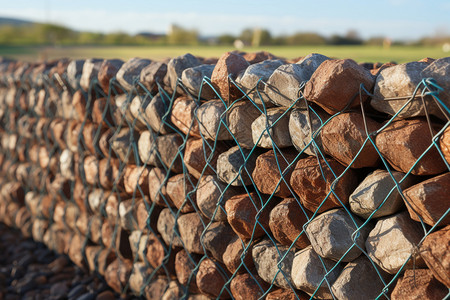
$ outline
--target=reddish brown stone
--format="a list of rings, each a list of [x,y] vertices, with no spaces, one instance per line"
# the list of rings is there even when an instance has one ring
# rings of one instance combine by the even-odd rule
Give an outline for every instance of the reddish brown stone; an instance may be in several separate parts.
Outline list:
[[[294,150],[288,150],[281,153],[277,152],[275,156],[273,149],[258,156],[252,175],[255,185],[260,192],[265,194],[278,196],[283,198],[291,196],[291,193],[288,186],[292,172],[293,166],[286,172],[286,168],[294,161],[298,154],[298,152]],[[284,181],[280,179],[284,177]]]
[[[157,268],[161,266],[166,255],[165,249],[165,245],[159,240],[157,236],[152,233],[150,233],[146,236],[147,238],[146,242],[147,246],[146,257],[149,263],[153,268]]]
[[[179,174],[171,177],[167,180],[166,187],[166,193],[171,202],[179,209],[180,209],[182,213],[186,213],[194,211],[194,207],[196,207],[196,194],[197,193],[193,192],[197,183],[195,179],[191,177],[187,174]]]
[[[170,121],[182,132],[186,135],[201,138],[199,126],[194,113],[198,106],[195,101],[190,99],[186,97],[180,97],[174,100],[172,108],[170,117]]]
[[[104,60],[101,65],[98,74],[98,78],[99,84],[104,92],[104,93],[108,95],[109,91],[110,80],[114,77],[115,77],[119,69],[120,69],[124,62],[122,60],[118,59],[114,59],[110,60]]]
[[[84,259],[83,246],[87,238],[79,234],[75,234],[72,239],[71,239],[69,248],[68,255],[72,262],[82,269],[87,269],[87,265]]]
[[[49,133],[52,136],[50,137],[54,142],[54,143],[58,144],[61,149],[65,149],[66,147],[66,143],[64,139],[64,135],[66,130],[67,121],[62,119],[53,119],[50,124],[49,127],[50,130]]]
[[[106,98],[100,98],[93,101],[92,106],[92,119],[94,123],[104,126],[103,131],[107,130],[105,128],[111,127],[115,125],[113,117],[113,115],[111,112],[110,101]]]
[[[82,133],[82,129],[83,123],[81,122],[76,121],[72,121],[70,122],[69,122],[66,128],[66,143],[67,145],[69,150],[74,153],[79,152],[79,148],[81,145]]]
[[[432,147],[421,159],[418,163],[418,158],[422,155],[432,142],[432,138],[429,127],[426,121],[422,119],[411,119],[409,120],[402,120],[393,122],[377,135],[375,141],[376,145],[383,156],[395,170],[406,173],[415,165],[411,172],[413,175],[435,175],[445,171],[446,167],[436,148]]]
[[[225,278],[229,278],[230,274],[222,272],[219,268],[217,263],[210,259],[206,258],[200,264],[196,278],[197,285],[201,293],[206,295],[210,297],[222,299],[227,299],[231,297],[226,289],[222,290],[223,287],[227,281]]]
[[[312,212],[318,211],[319,213],[335,207],[341,207],[349,202],[349,197],[356,187],[358,183],[356,175],[351,169],[347,170],[345,174],[339,179],[334,186],[334,193],[331,193],[325,201],[322,206],[320,206],[328,194],[332,189],[332,185],[336,178],[340,176],[346,168],[333,159],[327,159],[328,165],[323,159],[319,159],[315,157],[310,157],[299,160],[292,173],[290,182],[293,190],[300,198],[300,200],[304,207]]]
[[[443,154],[447,162],[450,164],[450,126],[446,128],[442,135],[440,139],[440,147]]]
[[[120,162],[118,159],[104,158],[99,161],[98,168],[98,172],[99,182],[102,187],[107,190],[111,190],[114,185],[121,191],[124,189],[124,177],[120,176]]]
[[[152,168],[149,173],[148,178],[149,188],[148,188],[151,201],[160,206],[173,206],[173,204],[167,195],[166,190],[166,170],[159,168]]]
[[[86,105],[87,105],[84,93],[80,90],[77,90],[74,94],[72,98],[72,106],[74,109],[74,118],[77,120],[81,121],[85,119],[86,115]]]
[[[275,198],[270,199],[270,201],[261,213],[262,203],[267,203],[267,198],[263,194],[261,199],[254,191],[253,193],[234,196],[225,203],[225,210],[226,208],[228,222],[239,237],[244,240],[248,240],[253,237],[256,238],[265,235],[265,230],[269,230],[269,218],[270,210],[276,205]],[[256,224],[256,217],[259,212],[258,220],[258,224]]]
[[[102,133],[102,134],[99,139],[99,146],[100,150],[104,157],[107,157],[116,158],[116,156],[113,150],[112,150],[110,146],[109,141],[113,136],[116,129],[110,128],[109,129]]]
[[[322,145],[326,153],[330,155],[345,166],[349,165],[356,156],[356,159],[351,166],[353,168],[374,167],[378,165],[380,161],[379,156],[371,142],[369,140],[360,153],[358,153],[362,147],[367,137],[365,129],[365,123],[370,134],[380,128],[380,124],[368,117],[365,118],[366,124],[362,114],[354,112],[340,114],[332,118],[323,128],[321,132]]]
[[[424,62],[430,64],[436,60],[434,58],[426,57],[422,59],[417,62]]]
[[[105,280],[112,289],[118,293],[122,293],[122,292],[127,284],[133,268],[133,263],[129,260],[123,260],[119,258],[115,260],[110,264],[109,264],[105,271]]]
[[[106,267],[113,262],[116,258],[114,254],[110,249],[106,249],[101,246],[87,246],[85,250],[89,268],[92,272],[96,271],[103,276],[105,272]]]
[[[391,296],[393,300],[401,300],[405,299],[412,300],[423,300],[421,299],[433,300],[444,299],[448,292],[448,289],[433,277],[433,275],[431,271],[427,269],[417,269],[413,270],[406,270],[404,276],[399,279],[393,291]]]
[[[175,259],[175,269],[178,281],[185,286],[187,285],[191,293],[198,293],[199,291],[197,285],[196,278],[196,274],[192,275],[191,274],[200,260],[201,256],[196,254],[188,254],[185,250],[181,250],[176,254]]]
[[[216,65],[214,69],[211,77],[211,81],[221,95],[223,100],[228,101],[237,99],[243,95],[234,84],[230,82],[229,75],[233,81],[240,72],[246,69],[250,64],[240,55],[231,52],[227,52],[221,56]]]
[[[358,106],[360,102],[359,92],[361,83],[369,92],[374,84],[374,78],[368,70],[349,59],[343,60],[326,60],[316,69],[311,78],[306,84],[304,91],[304,96],[307,100],[315,103],[322,107],[327,113],[332,114],[339,112],[345,108]],[[367,99],[367,96],[363,95],[362,100]]]
[[[249,62],[249,64],[254,64],[265,61],[266,60],[278,59],[278,57],[266,51],[261,51],[257,52],[245,53],[242,55],[243,58]]]
[[[241,300],[251,300],[255,299],[255,300],[259,299],[263,296],[269,285],[260,278],[257,274],[252,274],[246,273],[244,274],[239,274],[234,277],[231,282],[230,287],[231,292],[234,299]]]
[[[268,294],[267,295],[266,300],[292,300],[297,299],[296,294],[293,290],[289,289],[285,289],[279,288],[281,289],[276,289]],[[309,296],[301,292],[299,293],[304,295],[304,297],[300,297],[300,300],[307,299],[309,299]]]
[[[389,63],[385,63],[380,66],[379,67],[374,65],[374,69],[370,70],[370,73],[375,76],[379,76],[377,75],[383,70],[389,67],[393,66],[397,65],[396,64],[392,62],[387,62]]]
[[[450,192],[450,173],[445,173],[445,174],[437,176],[410,187],[404,191],[405,203],[412,219],[419,222],[422,221],[432,226],[434,226],[450,207],[449,199],[448,196]],[[450,224],[450,214],[447,214],[440,222],[437,226],[445,226]]]
[[[149,189],[148,177],[150,169],[143,166],[139,167],[135,165],[127,165],[124,170],[124,183],[125,191],[129,194],[134,194],[139,197],[144,197],[144,195],[148,195]]]
[[[253,260],[251,255],[252,251],[252,244],[248,245],[249,244],[245,245],[241,239],[236,236],[227,246],[223,255],[222,259],[225,265],[229,271],[233,274],[237,271],[240,272],[245,272],[246,268],[252,269],[254,265]],[[244,253],[244,246],[248,246],[245,256]],[[243,265],[241,265],[243,259]]]
[[[85,146],[88,151],[92,154],[95,155],[97,154],[98,144],[101,134],[106,130],[105,127],[100,127],[96,124],[90,122],[86,122],[83,127],[83,132],[82,130],[83,137],[83,141],[79,144]]]
[[[275,239],[282,244],[289,246],[295,241],[295,247],[302,249],[311,244],[305,232],[302,233],[303,229],[303,225],[307,222],[312,213],[305,209],[303,211],[296,199],[292,198],[284,199],[284,200],[272,209],[270,216],[270,220],[269,225]]]
[[[184,156],[184,163],[186,167],[190,174],[197,179],[198,179],[202,176],[215,174],[215,172],[218,156],[223,152],[229,149],[225,145],[218,141],[215,146],[214,155],[210,158],[211,153],[211,149],[214,145],[202,139],[191,138],[186,141]],[[205,154],[209,161],[209,167],[206,166]]]
[[[85,181],[91,185],[95,185],[98,181],[98,170],[99,164],[97,158],[94,156],[88,156],[84,158],[83,163],[84,173],[84,177]]]
[[[446,226],[446,227],[427,236],[421,246],[419,251],[421,256],[424,260],[426,264],[430,269],[436,279],[443,283],[447,288],[450,288],[450,226]]]

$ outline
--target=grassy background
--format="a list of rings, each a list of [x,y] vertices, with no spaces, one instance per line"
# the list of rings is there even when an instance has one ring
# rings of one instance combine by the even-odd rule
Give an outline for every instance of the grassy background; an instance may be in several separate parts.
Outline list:
[[[207,57],[218,57],[225,52],[236,50],[232,47],[220,46],[181,46],[177,47],[165,46],[92,46],[88,47],[0,47],[0,56],[10,57],[21,60],[33,61],[66,57],[75,58],[119,58],[125,60],[134,57],[139,57],[157,60],[174,57],[187,53],[191,53],[198,56]],[[266,50],[278,56],[288,58],[294,58],[306,55],[313,52],[322,54],[336,58],[351,58],[358,62],[386,62],[393,61],[399,63],[419,60],[425,57],[439,58],[447,56],[450,56],[450,53],[446,53],[439,47],[401,46],[393,46],[388,49],[376,46],[275,46],[259,48],[246,48],[242,51],[251,52]]]

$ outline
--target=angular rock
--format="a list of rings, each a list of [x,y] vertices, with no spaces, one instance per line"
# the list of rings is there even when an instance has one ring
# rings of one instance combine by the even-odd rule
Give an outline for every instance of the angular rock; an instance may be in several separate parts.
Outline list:
[[[374,212],[371,218],[379,218],[397,213],[403,206],[403,199],[396,187],[395,180],[403,190],[411,186],[416,180],[411,176],[407,176],[402,183],[398,182],[403,179],[406,174],[394,171],[393,171],[391,176],[389,172],[385,170],[378,169],[367,175],[367,176],[358,186],[350,196],[349,201],[351,211],[362,218],[366,219]]]
[[[450,253],[449,249],[450,241],[450,226],[446,226],[446,227],[427,236],[420,247],[419,251],[421,256],[422,257],[436,279],[443,283],[447,288],[450,288]]]
[[[99,161],[99,182],[101,186],[105,189],[110,190],[115,186],[120,189],[121,192],[124,187],[123,177],[120,174],[120,161],[117,159],[110,159],[106,158]]]
[[[261,298],[264,294],[268,287],[268,284],[263,281],[258,275],[245,273],[246,274],[239,274],[235,276],[232,280],[230,284],[231,293],[234,299],[241,300],[256,300]]]
[[[120,294],[127,284],[133,268],[133,265],[131,261],[127,260],[116,259],[115,261],[108,265],[107,269],[105,271],[105,280],[112,289]]]
[[[273,60],[278,58],[274,55],[266,51],[257,51],[259,52],[243,53],[242,52],[242,56],[250,63],[248,64],[253,64],[262,62],[266,60]]]
[[[201,136],[198,122],[196,118],[196,109],[199,107],[195,100],[192,100],[186,97],[179,97],[174,100],[170,116],[170,120],[174,126],[175,126],[183,133],[192,137],[196,137],[200,138]]]
[[[134,86],[135,82],[140,78],[140,74],[142,69],[151,63],[151,60],[134,57],[125,62],[118,71],[116,75],[117,80],[122,87],[129,92],[131,91]]]
[[[200,255],[187,253],[185,250],[181,250],[176,254],[175,261],[175,270],[178,281],[183,285],[188,287],[190,292],[194,293],[199,292],[196,281],[196,273],[192,275],[197,265],[200,260]]]
[[[210,101],[203,103],[197,110],[196,116],[198,119],[199,126],[201,134],[204,138],[212,140],[230,140],[231,136],[229,132],[226,127],[227,124],[226,107],[222,100],[210,100]]]
[[[138,297],[141,295],[142,287],[148,282],[148,278],[152,272],[152,268],[148,267],[144,262],[139,262],[139,261],[133,263],[132,269],[128,282],[128,286],[133,295]]]
[[[303,230],[303,226],[313,214],[307,210],[303,210],[295,198],[287,198],[275,206],[270,213],[269,225],[274,238],[283,245],[289,246],[294,242],[294,246],[301,249],[306,247],[311,244],[306,234]]]
[[[197,285],[201,293],[213,298],[222,299],[227,299],[231,297],[227,289],[222,289],[228,280],[229,275],[223,268],[219,268],[216,262],[208,258],[206,258],[201,262],[197,272],[196,279]]]
[[[150,94],[146,94],[144,95],[137,95],[133,98],[132,99],[127,110],[131,115],[133,118],[133,125],[135,121],[140,132],[144,127],[149,130],[151,120],[148,119],[145,113],[146,110],[148,106],[151,102],[153,98]]]
[[[121,201],[119,205],[119,223],[122,228],[130,232],[139,229],[138,226],[136,218],[136,208],[140,202],[143,202],[143,199],[128,199],[130,200]]]
[[[169,178],[166,183],[166,193],[168,197],[172,202],[177,209],[178,209],[183,213],[193,212],[196,205],[196,193],[192,191],[194,191],[196,184],[196,180],[192,178],[187,174],[178,174]]]
[[[173,132],[170,121],[170,99],[164,94],[159,94],[155,95],[145,109],[145,116],[143,116],[146,122],[151,128],[155,132],[164,135]]]
[[[212,255],[217,261],[223,262],[223,256],[226,249],[229,244],[236,236],[234,232],[227,222],[215,222],[210,224],[205,231],[204,235],[202,237],[201,241],[207,251],[209,251]]]
[[[395,215],[379,219],[374,228],[370,233],[365,243],[367,252],[370,258],[379,266],[388,273],[393,274],[397,273],[404,264],[406,269],[410,269],[414,266],[419,267],[424,265],[423,261],[416,252],[415,248],[423,237],[423,230],[419,224],[411,220],[407,212],[402,212]]]
[[[150,233],[147,237],[145,245],[146,251],[142,251],[145,253],[145,257],[143,261],[147,260],[150,265],[155,269],[161,267],[165,263],[168,268],[172,262],[168,261],[164,261],[168,251],[168,248],[166,251],[166,246],[161,242],[159,237],[154,234]]]
[[[310,79],[313,74],[316,70],[324,61],[329,60],[330,60],[330,58],[324,55],[316,53],[311,53],[297,61],[296,64],[299,64],[302,68],[303,73],[305,74],[308,79]]]
[[[183,84],[192,95],[196,99],[202,98],[208,100],[218,97],[211,86],[203,81],[204,77],[211,78],[212,73],[216,65],[210,65],[204,64],[193,67],[188,68],[183,71],[181,75],[181,80]]]
[[[148,176],[150,169],[146,167],[142,166],[138,167],[134,165],[128,165],[123,169],[124,177],[124,184],[126,193],[133,195],[137,197],[143,197],[148,194],[148,186],[149,188],[148,180]]]
[[[85,61],[83,60],[72,60],[67,67],[67,79],[69,83],[74,90],[77,90],[79,87],[80,79]]]
[[[412,219],[419,222],[423,221],[426,224],[434,226],[440,219],[438,226],[445,226],[450,224],[450,215],[448,212],[450,208],[450,204],[448,200],[448,196],[450,192],[450,172],[432,178],[419,183],[409,188],[404,191],[405,201],[406,206]],[[442,216],[444,219],[440,220]]]
[[[161,276],[154,279],[151,281],[145,286],[143,296],[147,299],[161,299],[163,296],[168,286],[169,282],[168,278],[165,277],[165,276]]]
[[[439,86],[443,88],[439,93],[438,97],[448,108],[450,104],[450,82],[449,78],[450,74],[450,57],[445,57],[433,61],[429,66],[424,69],[421,74],[423,78],[433,78]],[[448,111],[444,116],[441,111],[431,113],[444,120],[448,120],[445,116],[449,115]],[[434,107],[438,106],[434,102],[429,106]],[[427,104],[431,103],[429,101]]]
[[[140,83],[146,87],[150,92],[159,90],[157,84],[162,85],[167,72],[167,64],[163,62],[156,61],[152,61],[142,69],[140,75]]]
[[[331,288],[334,296],[338,299],[374,299],[381,295],[384,287],[383,280],[386,284],[392,278],[380,269],[379,271],[382,277],[380,277],[370,261],[367,257],[363,255],[346,265],[341,273],[334,283]]]
[[[166,187],[165,187],[167,179],[167,173],[164,169],[158,168],[152,168],[149,173],[148,177],[149,187],[149,196],[152,202],[154,202],[156,205],[168,207],[166,206],[174,206],[168,197],[166,191]]]
[[[178,230],[184,247],[187,251],[191,253],[204,254],[203,246],[202,246],[200,238],[204,230],[204,226],[201,218],[196,212],[190,213],[179,216],[177,220]]]
[[[157,167],[161,167],[162,165],[157,147],[156,138],[157,138],[154,132],[150,130],[146,131],[140,132],[138,143],[137,143],[140,160],[145,164]]]
[[[183,138],[178,134],[166,134],[158,137],[156,141],[157,146],[161,159],[162,163],[169,169],[176,173],[182,173],[183,171],[182,161],[183,153],[183,149],[182,147],[184,143]]]
[[[448,289],[438,281],[434,277],[432,272],[428,269],[417,269],[413,270],[406,270],[402,278],[399,279],[393,291],[391,296],[393,300],[408,299],[415,300],[424,299],[435,300],[444,299],[448,294]]]
[[[264,82],[267,82],[270,77],[275,70],[283,64],[283,61],[279,60],[266,60],[250,65],[235,81],[240,85],[242,89],[255,103],[260,104],[264,103],[269,104],[270,103],[268,98],[265,94],[264,86]]]
[[[139,230],[135,230],[130,233],[129,237],[129,241],[131,249],[133,253],[133,257],[135,261],[139,260],[141,261],[145,261],[145,254],[147,243],[149,239],[148,235]]]
[[[246,244],[236,235],[229,243],[226,247],[225,251],[223,254],[222,260],[228,270],[233,274],[236,272],[241,273],[246,271],[246,269],[253,269],[254,265],[251,254],[253,245],[248,243]]]
[[[199,179],[202,177],[215,174],[216,167],[217,161],[219,154],[228,150],[228,146],[220,142],[211,145],[211,144],[206,141],[202,139],[191,138],[186,141],[183,160],[186,167],[188,171],[194,178]],[[212,149],[215,151],[212,154]]]
[[[110,81],[113,77],[115,77],[117,73],[122,66],[124,62],[120,59],[113,59],[109,60],[104,60],[101,65],[98,74],[99,85],[100,85],[106,95],[108,95],[109,91]]]
[[[296,150],[286,151],[275,154],[273,149],[258,156],[255,167],[252,174],[253,181],[257,189],[262,193],[279,197],[284,198],[291,196],[291,192],[288,186],[292,171],[295,165],[293,163],[298,154]],[[289,164],[293,164],[289,169],[287,168]]]
[[[215,87],[224,101],[232,101],[239,98],[243,95],[236,86],[231,80],[235,80],[239,73],[245,70],[250,64],[240,55],[232,52],[227,52],[221,56],[216,65],[211,76],[211,82]]]
[[[440,138],[440,148],[444,157],[448,164],[449,163],[450,165],[450,127],[447,127]]]
[[[206,175],[201,178],[197,186],[196,199],[197,197],[197,204],[199,209],[205,217],[213,221],[223,221],[227,220],[224,206],[226,201],[230,198],[242,192],[237,188],[230,185],[227,189],[227,185],[218,180],[217,176],[211,175]]]
[[[258,274],[262,279],[268,283],[271,283],[274,279],[274,284],[279,287],[286,288],[290,288],[288,282],[292,282],[291,273],[292,265],[295,253],[293,248],[290,251],[288,246],[275,245],[270,239],[267,238],[254,245],[252,252],[253,261]]]
[[[253,143],[258,146],[263,148],[267,148],[271,149],[275,143],[279,148],[292,146],[291,138],[289,132],[289,121],[290,111],[286,112],[286,108],[272,108],[267,110],[267,114],[262,114],[252,123],[251,127],[252,131]]]
[[[315,109],[310,111],[298,109],[292,109],[289,120],[289,131],[291,138],[292,143],[299,152],[304,151],[306,154],[315,156],[316,154],[314,148],[318,148],[317,151],[323,151],[321,136],[320,132],[317,132],[314,136],[314,142],[311,142],[314,132],[318,131],[325,121],[327,121],[330,116],[326,113],[319,109]],[[312,127],[310,124],[311,121]]]
[[[293,190],[300,198],[300,200],[304,207],[312,212],[318,211],[320,213],[332,208],[341,207],[348,203],[349,197],[356,187],[358,183],[356,175],[353,170],[349,169],[342,175],[345,168],[336,161],[328,158],[326,163],[322,158],[308,157],[310,158],[300,159],[292,172],[290,183]],[[342,176],[333,187],[333,183],[337,177]]]
[[[374,84],[374,78],[368,70],[349,59],[343,60],[326,60],[318,67],[305,86],[304,92],[304,96],[307,100],[315,103],[324,109],[328,113],[332,115],[341,111],[347,107],[357,107],[360,103],[359,93],[361,84],[363,84],[366,90],[370,91]],[[363,94],[362,98],[363,102],[368,97]]]
[[[88,59],[84,62],[81,76],[80,81],[80,86],[84,91],[88,91],[90,88],[92,81],[97,78],[98,74],[99,71],[103,61],[103,59],[97,59],[93,58],[95,59]]]
[[[137,133],[133,131],[128,128],[124,128],[119,131],[116,131],[109,141],[110,146],[115,153],[122,162],[127,163],[139,163],[139,158],[138,153],[135,153],[135,148],[130,146],[137,143],[135,142],[138,141],[138,137]]]
[[[321,257],[336,261],[350,262],[357,258],[361,254],[364,249],[364,243],[372,228],[368,223],[357,232],[358,227],[362,226],[363,222],[359,219],[355,217],[352,218],[344,209],[333,209],[321,214],[317,216],[310,222],[306,228],[306,232],[313,248]]]
[[[171,59],[167,65],[167,72],[166,77],[170,87],[174,91],[176,87],[179,94],[182,90],[180,87],[177,88],[177,84],[178,79],[181,79],[183,71],[188,68],[195,67],[201,64],[200,60],[189,53],[182,55]]]
[[[435,175],[443,172],[447,169],[436,148],[433,147],[417,162],[419,158],[429,146],[433,142],[428,124],[425,120],[421,119],[406,120],[394,121],[377,135],[375,141],[377,147],[383,156],[395,170],[406,173],[414,166],[411,173],[415,175]]]
[[[365,126],[366,124],[369,134],[376,131],[381,127],[379,123],[367,117],[364,118],[362,114],[354,112],[340,114],[334,117],[322,128],[321,135],[322,144],[325,152],[330,155],[346,167],[354,160],[350,167],[354,168],[373,167],[378,165],[380,161],[379,156],[372,143],[369,141],[362,147],[368,137],[366,133]]]
[[[266,300],[292,300],[297,299],[297,296],[301,296],[300,297],[301,300],[306,299],[304,300],[311,298],[305,294],[301,294],[299,295],[295,292],[291,289],[285,289],[279,288],[267,294]]]
[[[239,102],[233,103],[228,112],[228,127],[233,137],[241,147],[251,149],[255,146],[253,139],[252,131],[251,127],[253,122],[261,115],[262,109],[257,106],[253,103],[249,101],[244,100]]]
[[[161,212],[158,219],[157,225],[157,229],[165,243],[167,245],[171,247],[181,247],[182,245],[181,241],[178,234],[174,231],[175,227],[175,221],[176,223],[175,217],[172,213],[169,208],[164,208]]]
[[[331,286],[338,277],[344,267],[331,260],[325,259],[320,259],[316,252],[315,252],[311,246],[294,253],[296,254],[293,260],[292,271],[291,270],[292,283],[295,288],[301,290],[318,299],[331,299],[333,298],[330,290],[328,286]],[[333,270],[326,277],[326,275],[332,268]]]
[[[239,149],[239,145],[231,148],[227,151],[219,155],[217,162],[217,175],[220,180],[224,182],[233,186],[241,186],[248,185],[252,184],[250,177],[255,167],[256,163],[256,157],[263,152],[259,149],[255,149],[252,153],[251,150],[243,148]]]

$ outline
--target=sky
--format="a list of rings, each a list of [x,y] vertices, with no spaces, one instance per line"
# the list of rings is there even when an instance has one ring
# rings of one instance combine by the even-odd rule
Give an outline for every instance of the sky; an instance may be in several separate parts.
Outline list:
[[[90,0],[65,1],[61,0],[0,0],[0,16],[26,19],[32,21],[58,23],[79,30],[106,32],[122,31],[132,34],[143,32],[165,33],[171,24],[176,24],[188,29],[197,29],[203,37],[228,33],[236,35],[246,28],[259,28],[268,29],[273,35],[290,34],[297,32],[314,32],[327,36],[334,34],[344,34],[350,30],[356,30],[362,38],[382,36],[400,40],[413,40],[425,36],[440,34],[450,35],[450,0],[378,0],[374,1],[360,0],[299,0],[295,1],[279,0],[224,0],[220,1],[188,0],[120,0],[110,0],[106,1]]]

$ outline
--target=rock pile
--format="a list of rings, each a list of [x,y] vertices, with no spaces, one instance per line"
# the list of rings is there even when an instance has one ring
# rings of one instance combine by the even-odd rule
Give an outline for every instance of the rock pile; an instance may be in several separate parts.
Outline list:
[[[377,66],[312,54],[297,61],[286,61],[265,52],[249,54],[226,53],[217,60],[185,55],[163,62],[134,58],[126,62],[118,60],[62,60],[40,63],[0,60],[0,173],[0,221],[45,244],[48,248],[67,255],[79,267],[100,274],[115,292],[153,299],[215,299],[288,299],[313,297],[319,299],[367,299],[384,295],[399,300],[412,290],[419,295],[446,295],[450,286],[449,225],[450,149],[450,58]],[[414,267],[418,281],[412,280]]]

